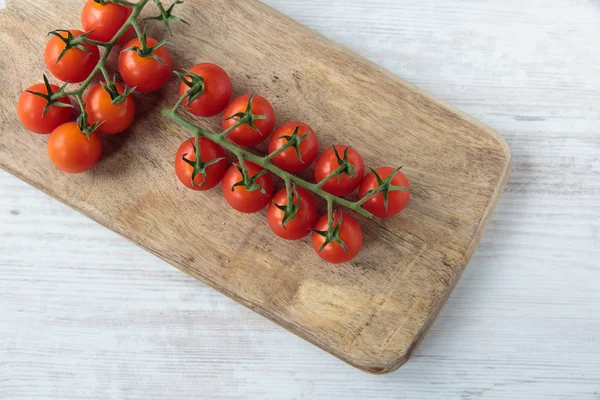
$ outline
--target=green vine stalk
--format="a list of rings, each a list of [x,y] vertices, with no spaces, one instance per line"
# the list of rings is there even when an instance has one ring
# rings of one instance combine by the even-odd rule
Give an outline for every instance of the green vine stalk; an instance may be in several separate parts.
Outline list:
[[[145,32],[141,30],[137,22],[137,19],[150,0],[140,0],[136,3],[123,0],[94,0],[100,4],[112,3],[129,7],[132,9],[132,13],[110,42],[105,42],[98,41],[87,38],[88,31],[81,36],[71,40],[71,45],[75,46],[85,44],[95,45],[104,48],[104,52],[95,67],[90,74],[80,85],[76,90],[66,90],[66,84],[51,96],[48,100],[50,104],[57,102],[62,97],[72,96],[76,98],[81,109],[81,114],[78,120],[80,127],[85,134],[90,135],[99,125],[95,124],[90,127],[87,123],[87,115],[83,98],[83,94],[98,73],[101,72],[106,83],[105,89],[108,91],[115,104],[124,101],[126,96],[136,89],[134,88],[125,91],[124,95],[119,96],[115,86],[114,80],[111,80],[106,66],[106,62],[114,47],[131,26],[133,27],[143,47],[141,51],[148,56],[152,56],[151,51],[165,44],[166,41],[161,42],[152,48],[147,47]],[[182,19],[173,15],[172,13],[174,6],[184,3],[181,1],[176,1],[166,10],[160,0],[152,0],[160,12],[160,16],[147,18],[147,20],[161,20],[171,33],[170,21],[174,20],[187,23]],[[57,35],[59,31],[49,33]]]
[[[293,206],[293,193],[292,184],[303,188],[323,198],[327,201],[330,226],[333,226],[333,204],[337,204],[354,211],[370,219],[375,217],[361,206],[379,193],[397,190],[410,190],[407,188],[391,186],[389,181],[369,193],[361,200],[354,202],[333,195],[322,189],[323,185],[331,179],[343,173],[351,174],[352,166],[345,156],[343,160],[338,156],[340,166],[327,177],[318,183],[312,183],[281,169],[271,163],[272,158],[291,147],[299,145],[298,141],[289,141],[283,146],[272,153],[265,156],[260,156],[246,150],[227,140],[227,135],[237,127],[265,117],[255,115],[251,112],[253,97],[251,97],[245,115],[239,115],[236,123],[221,133],[214,133],[201,128],[191,123],[181,116],[178,111],[187,98],[195,98],[202,89],[204,83],[192,74],[178,74],[181,80],[191,86],[172,109],[162,109],[162,114],[190,131],[195,135],[196,143],[203,137],[220,145],[238,158],[242,170],[246,171],[244,160],[253,162],[282,179],[285,183],[288,194],[288,205]],[[197,85],[190,85],[189,78],[196,79]],[[201,155],[197,153],[196,158],[199,162]],[[197,152],[200,146],[196,145]]]

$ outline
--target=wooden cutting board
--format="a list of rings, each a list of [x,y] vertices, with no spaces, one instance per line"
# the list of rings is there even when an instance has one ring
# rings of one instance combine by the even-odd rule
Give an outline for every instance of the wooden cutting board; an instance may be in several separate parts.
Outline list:
[[[0,128],[0,166],[4,169],[248,307],[356,367],[372,373],[391,372],[407,361],[446,301],[481,238],[509,174],[511,157],[505,141],[491,129],[255,0],[207,1],[188,0],[179,11],[192,25],[175,25],[174,36],[168,45],[178,70],[203,61],[215,62],[230,72],[236,94],[256,91],[272,101],[280,124],[291,119],[305,121],[318,132],[323,149],[335,143],[356,146],[368,166],[402,165],[414,188],[410,206],[398,217],[384,221],[359,218],[365,233],[365,248],[353,262],[342,265],[328,265],[315,255],[307,239],[292,244],[275,238],[267,226],[264,213],[243,216],[228,207],[219,190],[197,194],[182,187],[173,173],[173,157],[180,143],[191,134],[159,115],[159,109],[175,104],[178,84],[175,78],[159,94],[137,95],[139,116],[129,133],[105,139],[105,156],[94,170],[78,176],[66,175],[53,168],[46,155],[47,137],[26,132],[18,122],[15,109],[19,94],[45,72],[42,54],[48,30],[78,27],[83,0],[10,0],[0,15]],[[161,26],[149,25],[152,36],[166,36]],[[202,121],[204,127],[218,129],[217,119]]]

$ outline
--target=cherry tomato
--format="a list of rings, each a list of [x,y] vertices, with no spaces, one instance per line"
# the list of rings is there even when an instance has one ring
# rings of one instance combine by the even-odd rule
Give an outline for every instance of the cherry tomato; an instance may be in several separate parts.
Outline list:
[[[234,185],[242,180],[242,175],[234,164],[228,169],[223,180],[223,193],[226,200],[234,209],[243,213],[254,213],[259,211],[268,205],[273,195],[274,188],[272,176],[268,173],[257,178],[255,182],[268,194],[266,195],[259,190],[249,191],[244,186],[238,186],[231,190]],[[249,176],[252,177],[263,171],[263,168],[253,162],[245,161]]]
[[[21,95],[19,99],[17,109],[19,119],[26,129],[39,134],[48,134],[61,125],[68,121],[71,115],[71,108],[52,105],[49,109],[45,116],[42,115],[48,102],[43,98],[25,91]],[[48,94],[45,84],[36,84],[29,87],[27,90],[33,92]],[[61,97],[58,101],[65,104],[71,104],[69,97]],[[60,88],[55,85],[50,85],[52,91],[57,92]]]
[[[112,104],[112,100],[110,95],[106,90],[99,84],[92,88],[86,96],[85,101],[86,110],[88,114],[88,122],[91,124],[98,122],[102,123],[96,132],[110,135],[120,133],[128,129],[134,120],[136,108],[134,99],[132,95],[128,95],[123,103],[117,104]],[[116,87],[119,94],[124,93],[125,87],[117,82]]]
[[[284,239],[291,240],[298,240],[308,235],[315,223],[317,218],[317,206],[315,200],[309,192],[301,188],[297,188],[297,195],[294,195],[294,203],[299,205],[299,209],[294,219],[285,223],[285,229],[282,225],[282,221],[284,217],[284,212],[275,205],[286,206],[288,203],[287,190],[283,189],[276,194],[268,209],[267,214],[268,223],[272,231],[278,236]]]
[[[364,203],[362,207],[377,217],[382,218],[386,218],[394,216],[400,213],[407,205],[411,196],[410,191],[388,191],[388,204],[386,210],[383,193],[379,193]],[[367,192],[378,187],[378,182],[376,177],[371,171],[364,179],[359,188],[359,194],[361,199],[367,196]],[[399,170],[391,181],[391,185],[394,186],[410,188],[410,184],[406,176]],[[391,167],[382,167],[374,170],[384,182],[395,170]]]
[[[299,122],[288,122],[276,130],[270,140],[268,150],[271,154],[288,143],[288,139],[283,136],[292,136],[297,128],[299,128],[298,133],[299,137],[304,139],[299,145],[300,150],[301,160],[299,159],[295,148],[291,147],[280,153],[272,159],[273,164],[286,171],[293,173],[301,171],[308,168],[314,161],[318,155],[319,143],[316,133],[306,124]]]
[[[261,120],[256,120],[254,123],[260,133],[253,129],[247,124],[242,125],[233,130],[229,133],[228,138],[232,142],[242,146],[255,146],[267,139],[274,129],[276,119],[274,110],[270,103],[263,97],[258,95],[254,95],[252,111],[255,115],[267,116],[267,119]],[[228,119],[233,115],[246,112],[251,94],[246,94],[237,98],[225,109],[223,117],[222,127],[225,131],[236,123],[236,119]]]
[[[88,38],[107,43],[111,41],[123,26],[131,14],[133,10],[129,7],[124,6],[112,3],[101,4],[93,0],[88,0],[83,9],[81,17],[82,28],[87,32],[92,31]],[[124,44],[134,33],[133,27],[129,27],[123,36],[119,39],[118,44]]]
[[[190,189],[198,191],[205,191],[213,188],[219,184],[223,178],[227,169],[227,162],[225,159],[225,151],[221,146],[205,138],[200,138],[200,145],[201,161],[206,164],[216,159],[223,158],[223,159],[206,167],[206,178],[204,174],[197,174],[194,179],[195,187],[192,182],[193,167],[182,159],[183,157],[192,162],[196,162],[196,151],[195,153],[196,142],[196,138],[190,138],[181,145],[177,152],[175,160],[175,169],[177,176],[182,183]]]
[[[313,232],[312,237],[313,248],[322,259],[330,263],[334,264],[347,262],[353,259],[360,252],[363,242],[362,230],[359,224],[353,217],[348,214],[337,211],[334,214],[334,226],[338,227],[340,216],[342,220],[339,233],[339,238],[343,241],[348,250],[347,252],[339,243],[331,242],[320,251],[326,239],[320,234]],[[327,231],[328,227],[328,216],[324,214],[317,222],[314,229],[320,231]]]
[[[353,192],[360,184],[364,176],[365,167],[361,156],[353,148],[349,148],[348,155],[348,159],[350,163],[354,168],[354,177],[344,173],[339,180],[337,176],[328,180],[322,187],[327,192],[336,196],[344,196]],[[321,155],[317,160],[314,172],[316,182],[320,182],[327,178],[333,172],[341,166],[332,147]],[[335,146],[340,158],[344,159],[344,152],[348,146]]]
[[[137,37],[126,44],[119,57],[118,65],[120,74],[127,85],[131,87],[136,87],[138,92],[152,92],[164,87],[173,71],[172,62],[167,49],[163,45],[152,53],[161,59],[165,64],[149,56],[143,57],[139,56],[136,51],[124,51],[134,47],[142,48],[142,45]],[[149,48],[158,44],[158,40],[148,37],[146,41]]]
[[[64,82],[77,83],[84,81],[91,73],[96,66],[99,60],[99,51],[97,46],[89,44],[82,45],[89,51],[89,53],[77,48],[72,48],[68,50],[58,62],[57,61],[62,51],[66,48],[66,44],[58,37],[52,36],[46,46],[44,55],[45,63],[53,76]],[[79,30],[70,30],[71,34],[76,38],[84,33]],[[60,32],[61,36],[66,38],[69,35],[65,32]]]
[[[193,114],[200,117],[213,117],[224,111],[232,97],[232,84],[230,79],[226,72],[220,67],[214,64],[208,63],[204,63],[193,66],[189,71],[204,78],[204,93],[190,104],[186,100],[185,104],[189,111]],[[180,97],[190,88],[183,81],[180,86]]]
[[[48,143],[48,152],[51,162],[59,169],[68,173],[79,173],[84,172],[92,168],[99,161],[102,151],[102,143],[99,135],[96,133],[91,134],[89,138],[80,130],[76,122],[68,122],[55,129],[50,136]]]

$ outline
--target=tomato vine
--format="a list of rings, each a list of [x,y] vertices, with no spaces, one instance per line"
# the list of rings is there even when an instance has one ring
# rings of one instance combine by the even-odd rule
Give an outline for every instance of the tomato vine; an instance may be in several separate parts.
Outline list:
[[[153,52],[165,45],[167,41],[162,41],[148,48],[145,30],[141,29],[136,19],[151,0],[140,0],[136,3],[123,0],[93,0],[99,4],[104,5],[110,3],[130,7],[132,12],[123,25],[109,42],[104,42],[91,39],[87,37],[91,32],[87,32],[75,38],[69,31],[57,30],[48,34],[59,37],[65,42],[65,49],[62,55],[69,49],[74,48],[85,50],[83,44],[93,45],[103,48],[104,52],[93,70],[77,89],[71,90],[66,89],[67,83],[47,97],[42,94],[33,93],[48,100],[48,108],[52,105],[62,106],[58,99],[70,96],[75,96],[81,109],[81,113],[78,119],[78,124],[82,132],[89,136],[96,131],[101,123],[97,122],[89,126],[83,94],[90,85],[99,71],[105,80],[102,84],[111,97],[113,104],[121,104],[136,88],[127,88],[120,95],[116,88],[115,79],[111,79],[106,66],[106,62],[115,46],[132,26],[142,46],[142,49],[135,47],[123,50],[125,51],[136,51],[141,57],[154,57],[158,62],[165,63]],[[160,12],[159,16],[144,19],[161,21],[166,27],[172,35],[170,21],[188,22],[172,14],[174,7],[183,3],[182,1],[176,1],[166,10],[160,0],[152,0]],[[66,33],[67,37],[62,37],[61,32]],[[43,81],[47,81],[46,75]]]
[[[179,78],[190,88],[180,98],[173,108],[162,110],[162,114],[193,133],[198,144],[201,137],[216,143],[236,156],[239,161],[238,167],[244,178],[238,185],[244,185],[250,190],[256,189],[253,181],[249,180],[244,160],[252,162],[279,177],[284,181],[287,192],[287,207],[281,208],[285,213],[284,220],[292,220],[297,210],[294,206],[295,187],[301,187],[325,199],[327,203],[328,217],[328,229],[323,231],[312,229],[313,233],[323,236],[325,241],[321,249],[334,242],[340,245],[344,250],[348,251],[339,234],[342,221],[341,215],[336,224],[334,216],[335,212],[333,205],[336,204],[345,207],[371,219],[374,215],[362,207],[364,203],[381,193],[386,194],[393,191],[410,191],[408,187],[393,186],[391,182],[393,177],[385,180],[378,179],[379,186],[369,192],[361,200],[353,202],[331,194],[322,189],[323,185],[331,179],[344,174],[351,176],[354,172],[354,167],[348,159],[348,147],[343,157],[333,148],[338,161],[339,167],[324,179],[316,183],[311,183],[276,166],[271,161],[276,155],[290,148],[297,149],[301,141],[296,130],[285,145],[273,152],[264,156],[257,155],[233,143],[227,139],[227,135],[235,129],[243,125],[247,125],[256,130],[253,122],[266,117],[252,113],[252,104],[254,95],[250,96],[246,111],[229,117],[225,116],[226,120],[233,118],[237,121],[227,129],[219,133],[211,132],[193,124],[177,112],[188,98],[196,98],[203,89],[204,82],[198,76],[178,73]],[[200,159],[199,149],[196,145],[196,160]]]

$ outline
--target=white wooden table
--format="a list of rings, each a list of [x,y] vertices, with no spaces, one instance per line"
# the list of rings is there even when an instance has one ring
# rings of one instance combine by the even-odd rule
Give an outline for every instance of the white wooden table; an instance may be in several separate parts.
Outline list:
[[[514,156],[513,174],[489,229],[458,287],[411,362],[394,374],[376,377],[359,372],[230,300],[4,172],[0,172],[0,399],[325,399],[600,399],[600,0],[463,0],[450,2],[443,0],[349,0],[321,1],[271,0],[267,3],[487,123],[505,136]]]

